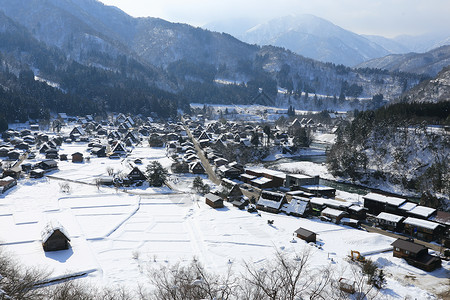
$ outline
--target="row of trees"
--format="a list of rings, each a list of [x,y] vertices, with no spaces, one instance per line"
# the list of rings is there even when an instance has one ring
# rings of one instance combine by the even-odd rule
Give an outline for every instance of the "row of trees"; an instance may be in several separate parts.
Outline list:
[[[198,260],[194,259],[188,264],[179,263],[172,265],[163,264],[153,261],[147,263],[144,273],[148,279],[148,284],[141,286],[136,290],[129,290],[118,287],[102,289],[73,280],[62,281],[58,284],[50,285],[46,284],[50,274],[34,268],[26,268],[13,261],[10,256],[0,252],[0,299],[24,299],[37,300],[41,299],[60,300],[108,299],[115,300],[142,299],[180,300],[209,299],[289,300],[302,299],[346,299],[349,295],[339,289],[339,279],[345,270],[339,270],[331,264],[317,269],[310,267],[311,259],[311,252],[307,250],[292,257],[279,252],[264,265],[256,265],[252,263],[243,263],[244,272],[234,274],[232,261],[226,274],[216,274],[206,270]],[[361,265],[350,265],[350,270],[346,272],[354,283],[355,292],[354,299],[376,299],[385,282],[376,264],[372,263]],[[133,258],[139,260],[139,255],[135,254]]]

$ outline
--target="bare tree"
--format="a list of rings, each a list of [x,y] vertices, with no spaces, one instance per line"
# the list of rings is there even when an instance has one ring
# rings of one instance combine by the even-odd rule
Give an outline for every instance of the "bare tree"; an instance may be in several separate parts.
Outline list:
[[[42,281],[50,275],[36,268],[28,267],[24,267],[15,262],[12,257],[4,253],[0,250],[0,299],[25,299],[23,300],[32,299],[45,299],[45,291],[41,289],[36,289],[35,286]]]
[[[311,284],[311,279],[308,273],[307,267],[310,255],[309,249],[298,255],[293,259],[289,258],[282,253],[277,252],[273,263],[268,264],[262,268],[257,268],[249,263],[245,263],[246,274],[243,279],[247,282],[247,287],[251,288],[253,294],[257,297],[251,299],[271,299],[275,300],[282,299],[290,300],[299,299],[304,295]],[[250,294],[248,290],[245,294]]]
[[[165,300],[192,299],[236,299],[236,277],[231,274],[231,268],[224,277],[207,272],[204,268],[195,258],[189,265],[184,266],[178,263],[172,266],[161,266],[158,268],[149,268],[149,279],[155,288],[148,297],[152,298]]]

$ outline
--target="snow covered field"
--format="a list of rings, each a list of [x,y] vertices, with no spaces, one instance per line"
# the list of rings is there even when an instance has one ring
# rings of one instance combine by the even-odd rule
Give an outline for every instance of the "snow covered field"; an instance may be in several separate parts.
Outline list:
[[[276,215],[262,212],[261,216],[241,211],[227,203],[223,209],[212,209],[204,203],[204,198],[190,193],[189,186],[195,176],[171,176],[171,183],[180,191],[171,191],[167,188],[156,189],[145,186],[125,191],[104,187],[97,188],[93,183],[96,177],[106,175],[108,166],[114,168],[115,172],[129,172],[134,158],[143,158],[142,171],[151,160],[158,160],[165,166],[171,165],[161,148],[136,147],[130,157],[124,160],[113,160],[106,158],[93,158],[84,163],[59,162],[59,170],[50,174],[61,179],[21,179],[18,185],[0,198],[0,245],[26,265],[43,267],[54,272],[52,276],[57,277],[69,274],[87,273],[83,280],[106,285],[123,285],[134,289],[140,283],[148,282],[145,276],[147,265],[172,264],[191,261],[193,257],[198,258],[208,270],[216,273],[225,272],[231,263],[236,273],[242,270],[243,261],[261,265],[272,259],[276,251],[293,255],[310,248],[311,254],[311,267],[321,269],[331,264],[337,273],[350,277],[350,264],[347,260],[351,250],[357,250],[381,265],[387,274],[387,286],[383,293],[387,298],[400,299],[409,298],[434,299],[429,292],[438,293],[448,289],[449,263],[443,262],[444,267],[429,274],[408,265],[403,260],[392,257],[391,244],[395,239],[384,236],[314,219],[296,218],[282,214]],[[44,252],[41,243],[41,231],[48,222],[57,219],[66,228],[71,240],[71,249],[54,252]],[[292,235],[299,226],[318,233],[318,246],[312,246]],[[78,151],[85,153],[86,144],[64,144],[60,152],[69,154]],[[80,183],[70,182],[71,193],[63,193],[60,188],[61,180],[74,180]],[[342,194],[343,198],[353,201],[352,195]],[[274,220],[273,225],[268,224],[267,220]]]

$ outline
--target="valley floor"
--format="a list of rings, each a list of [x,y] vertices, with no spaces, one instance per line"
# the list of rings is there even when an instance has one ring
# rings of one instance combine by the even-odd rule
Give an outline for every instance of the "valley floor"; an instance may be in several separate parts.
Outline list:
[[[156,189],[145,186],[125,190],[105,187],[97,187],[94,183],[96,177],[107,175],[107,167],[112,167],[116,171],[129,171],[131,162],[136,158],[143,159],[142,170],[150,161],[157,160],[167,167],[171,164],[162,148],[136,147],[128,158],[118,160],[91,157],[90,161],[79,164],[68,162],[59,162],[59,170],[51,173],[52,178],[32,179],[21,179],[18,185],[0,198],[0,247],[9,252],[25,265],[42,267],[52,272],[52,277],[56,278],[76,274],[87,274],[81,279],[101,285],[122,285],[132,288],[148,283],[146,272],[148,267],[191,261],[195,257],[201,261],[208,271],[224,274],[231,265],[236,273],[242,271],[244,261],[261,267],[274,258],[276,251],[291,255],[307,251],[311,252],[310,267],[321,269],[331,265],[334,271],[342,277],[351,277],[352,264],[348,258],[351,250],[355,250],[378,263],[387,274],[387,284],[379,296],[389,299],[437,299],[434,295],[444,292],[449,287],[450,263],[443,261],[443,267],[431,273],[425,272],[411,266],[401,259],[392,257],[392,238],[344,226],[321,221],[316,218],[309,219],[265,213],[257,214],[239,210],[228,203],[221,209],[214,209],[204,204],[204,198],[192,193],[190,186],[194,176],[171,176],[170,183],[176,190],[165,188]],[[48,222],[57,219],[66,229],[70,236],[71,249],[44,253],[41,242],[41,231]],[[292,235],[300,226],[318,233],[318,245],[309,244]],[[63,144],[61,149],[63,153],[85,152],[86,143]],[[341,192],[341,198],[356,202],[358,196]],[[64,194],[59,186],[63,182],[69,182],[70,192]],[[273,225],[268,224],[267,220],[273,220]]]

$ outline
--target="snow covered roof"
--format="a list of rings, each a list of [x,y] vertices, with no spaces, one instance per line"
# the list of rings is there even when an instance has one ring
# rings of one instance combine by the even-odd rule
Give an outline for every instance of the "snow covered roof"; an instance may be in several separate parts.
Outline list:
[[[284,196],[283,194],[274,192],[267,191],[263,191],[257,203],[257,204],[262,206],[271,208],[280,209],[281,206],[283,202]]]
[[[41,233],[42,242],[45,243],[56,230],[58,230],[65,235],[68,240],[70,241],[69,236],[67,232],[63,226],[56,220],[51,220],[44,228]]]
[[[437,223],[421,219],[414,218],[412,217],[408,217],[408,218],[404,220],[404,224],[406,224],[420,227],[433,230],[437,228],[440,225]]]
[[[309,179],[313,178],[313,177],[301,174],[288,174],[287,176],[298,179]]]
[[[244,173],[240,175],[242,176],[240,177],[246,178],[251,180],[252,179],[256,178],[257,177],[249,174]]]
[[[343,211],[331,208],[327,208],[322,211],[323,215],[324,214],[333,216],[338,217],[346,213]]]
[[[312,203],[318,205],[323,205],[325,204],[325,200],[327,199],[323,198],[313,197],[315,198],[311,198],[310,201]]]
[[[397,223],[401,221],[403,218],[404,217],[400,216],[397,215],[384,212],[382,212],[375,218],[379,219],[384,220],[391,222]]]
[[[423,217],[428,218],[428,217],[436,212],[436,209],[428,207],[422,206],[417,206],[408,212],[411,214],[412,214]]]
[[[278,171],[264,168],[259,168],[257,167],[255,168],[250,167],[245,169],[258,173],[265,174],[273,176],[282,178],[286,178],[286,174],[283,172]]]
[[[364,207],[356,205],[353,205],[349,207],[349,209],[355,211],[355,212],[359,212],[365,209],[364,208]]]
[[[282,203],[282,201],[276,201],[268,199],[265,199],[261,197],[260,198],[257,203],[257,205],[261,205],[262,206],[276,209],[280,209],[280,207]]]
[[[371,200],[389,204],[389,205],[398,206],[402,204],[406,201],[405,199],[396,197],[388,196],[383,195],[375,193],[370,193],[362,197],[365,199],[369,199]]]
[[[253,179],[252,182],[258,184],[264,184],[272,181],[273,180],[265,177],[258,177],[260,178]]]
[[[308,201],[306,201],[298,199],[292,199],[290,203],[288,204],[284,204],[281,210],[287,214],[291,214],[292,213],[302,215],[304,214],[307,207]]]
[[[411,202],[407,202],[405,203],[398,208],[405,211],[409,211],[411,210],[417,206],[417,204]]]
[[[15,179],[9,176],[3,178],[2,179],[1,177],[0,182],[7,183],[8,183],[15,180]]]

